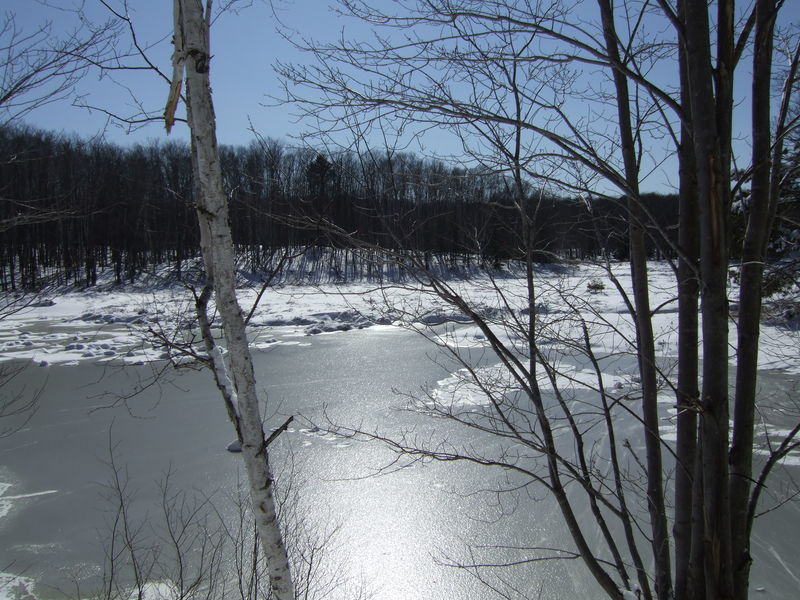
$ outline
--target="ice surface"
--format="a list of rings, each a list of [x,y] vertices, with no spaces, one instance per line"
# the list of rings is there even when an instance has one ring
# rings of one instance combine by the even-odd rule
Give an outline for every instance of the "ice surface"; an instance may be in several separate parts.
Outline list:
[[[27,577],[0,572],[0,600],[28,600],[34,597],[34,580]]]
[[[75,365],[85,361],[139,364],[175,357],[168,349],[152,342],[152,332],[168,331],[191,337],[192,299],[189,291],[179,287],[142,290],[81,291],[59,294],[4,318],[0,327],[0,361],[25,358],[45,369],[50,365]],[[311,286],[281,285],[267,292],[251,318],[249,330],[254,351],[268,351],[280,343],[305,347],[304,336],[329,334],[367,327],[374,331],[431,324],[441,336],[438,341],[449,348],[479,351],[489,345],[486,331],[465,322],[464,315],[447,306],[428,290],[398,287],[378,291],[373,283]],[[535,312],[552,323],[537,340],[543,352],[555,354],[566,352],[563,333],[575,333],[580,322],[565,317],[575,308],[585,309],[593,351],[600,356],[627,350],[636,333],[623,298],[598,266],[579,265],[557,270],[544,268],[536,274],[537,296]],[[495,280],[480,277],[449,282],[454,292],[467,301],[491,324],[491,334],[513,345],[516,333],[501,323],[509,317],[527,321],[528,297],[524,279],[511,277]],[[667,363],[677,352],[677,297],[673,272],[667,263],[651,263],[649,277],[658,357]],[[800,333],[778,321],[763,324],[759,352],[759,366],[763,369],[777,369],[790,374],[800,374]],[[431,401],[440,408],[467,411],[487,406],[488,398],[463,371],[452,374],[433,387]],[[567,363],[562,365],[554,385],[560,389],[591,389],[597,386],[593,369]],[[603,367],[603,386],[612,397],[621,397],[637,387],[635,371]],[[0,573],[0,600],[10,600],[32,596],[32,579]],[[663,393],[661,435],[667,443],[675,441],[675,396]],[[324,431],[303,428],[295,430],[304,435],[302,445],[323,444],[346,448],[348,443]],[[514,383],[507,370],[491,365],[479,368],[478,375],[511,387]],[[0,482],[0,521],[21,498],[10,493],[11,483]],[[612,266],[625,291],[631,293],[631,280],[627,263]],[[778,440],[789,431],[775,427],[758,437],[760,454],[767,454],[766,435]],[[240,303],[247,312],[257,293],[256,289],[240,289]],[[171,590],[156,582],[147,591],[147,598],[168,597]],[[783,458],[782,465],[800,467],[800,451]],[[543,376],[539,382],[544,391],[552,391],[553,383]],[[736,346],[736,326],[731,322],[730,334],[731,348]],[[588,285],[596,279],[604,283],[602,287]],[[500,287],[505,298],[500,299],[496,285]],[[726,360],[734,364],[733,350]]]

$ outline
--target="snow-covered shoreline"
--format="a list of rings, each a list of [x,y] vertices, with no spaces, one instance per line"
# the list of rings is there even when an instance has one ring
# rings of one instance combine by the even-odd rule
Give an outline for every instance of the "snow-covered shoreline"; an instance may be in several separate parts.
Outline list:
[[[0,334],[0,362],[22,358],[43,365],[73,365],[85,361],[139,364],[169,358],[168,349],[153,343],[148,331],[192,322],[191,291],[179,285],[146,289],[135,286],[51,294],[3,319]],[[255,350],[264,349],[292,337],[364,328],[377,324],[437,323],[446,320],[463,320],[461,315],[444,306],[433,294],[408,285],[380,287],[371,282],[336,285],[280,285],[264,293],[249,322]],[[542,301],[537,310],[553,313],[567,311],[563,298],[566,294],[620,331],[593,339],[602,351],[616,351],[621,341],[618,336],[631,331],[623,299],[606,278],[601,268],[593,265],[573,265],[563,269],[542,268],[537,275]],[[484,311],[525,310],[527,302],[523,278],[510,276],[493,281],[487,276],[449,281],[456,291]],[[677,333],[677,298],[672,271],[667,263],[650,263],[650,285],[652,306],[659,308],[653,319],[661,356],[674,356]],[[800,373],[799,332],[778,318],[763,323],[759,364],[762,369],[779,369],[792,374]],[[250,311],[259,289],[247,286],[238,291],[243,310]],[[630,290],[630,277],[626,263],[617,263],[613,268],[623,287]],[[500,286],[508,298],[519,306],[503,306],[494,285]],[[589,290],[592,281],[606,282],[603,288]],[[731,342],[735,341],[736,329],[731,323]]]

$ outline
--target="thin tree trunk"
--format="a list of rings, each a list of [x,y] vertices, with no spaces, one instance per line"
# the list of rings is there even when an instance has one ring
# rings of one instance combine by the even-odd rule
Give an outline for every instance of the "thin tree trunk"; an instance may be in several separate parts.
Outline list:
[[[209,24],[211,4],[209,0],[204,10],[200,0],[175,0],[175,63],[178,78],[185,62],[187,109],[193,152],[195,176],[199,182],[199,193],[196,202],[201,234],[201,246],[207,274],[214,290],[216,304],[224,329],[233,386],[231,403],[236,417],[249,484],[257,530],[269,569],[271,589],[276,600],[294,600],[295,595],[286,551],[278,521],[273,489],[273,480],[257,397],[252,360],[246,335],[244,318],[236,296],[234,250],[229,223],[227,200],[223,189],[209,76]],[[181,85],[173,79],[173,89]]]
[[[645,430],[645,438],[647,473],[647,500],[651,523],[653,554],[655,562],[655,592],[658,600],[666,600],[672,597],[672,587],[670,549],[663,481],[663,466],[657,404],[657,381],[655,361],[655,350],[649,297],[646,250],[643,225],[644,214],[641,209],[638,182],[638,165],[636,160],[634,139],[631,126],[630,101],[627,77],[614,67],[613,76],[616,90],[621,146],[624,163],[627,188],[631,277],[632,277],[637,337],[637,356],[642,385],[642,413]],[[598,0],[600,8],[606,47],[612,66],[621,65],[612,6],[608,0]]]
[[[698,355],[698,265],[696,260],[688,264],[687,259],[697,256],[697,213],[696,188],[692,181],[682,182],[680,192],[680,243],[683,254],[678,263],[678,370],[677,393],[678,406],[677,423],[675,491],[675,513],[673,531],[675,542],[675,598],[685,598],[692,554],[692,528],[701,524],[692,522],[692,494],[697,447],[697,411],[699,404],[698,375],[699,370]],[[691,140],[684,136],[680,153],[691,153]]]
[[[688,597],[693,561],[693,527],[702,527],[700,522],[693,522],[693,504],[692,500],[697,449],[697,410],[699,403],[698,376],[698,319],[699,267],[698,262],[699,244],[696,169],[690,126],[687,120],[691,112],[688,90],[686,55],[681,51],[679,58],[681,85],[681,102],[684,113],[682,122],[680,146],[678,150],[680,186],[679,191],[679,245],[681,249],[678,266],[678,361],[677,401],[678,405],[676,450],[675,499],[673,534],[675,542],[675,597],[682,600]],[[683,18],[685,0],[678,2],[678,17]]]
[[[731,599],[733,591],[730,546],[730,513],[728,489],[728,441],[729,419],[728,396],[728,303],[727,299],[728,231],[727,213],[730,196],[730,147],[731,89],[733,58],[733,0],[720,0],[717,17],[717,64],[714,72],[708,58],[711,54],[710,26],[706,3],[687,1],[684,28],[691,100],[693,136],[697,168],[698,199],[700,210],[700,252],[702,335],[702,373],[701,424],[704,543],[704,574],[707,600]]]
[[[748,516],[751,490],[755,408],[764,263],[769,235],[776,210],[778,190],[774,188],[773,168],[779,169],[779,165],[770,160],[771,138],[770,108],[774,25],[777,9],[774,0],[759,0],[756,5],[755,48],[753,59],[753,82],[752,105],[753,173],[747,227],[742,249],[738,323],[737,364],[733,435],[730,454],[731,474],[730,482],[733,574],[735,597],[739,600],[746,600],[752,558],[749,549],[750,530]],[[782,109],[776,133],[776,146],[780,148],[785,113]]]

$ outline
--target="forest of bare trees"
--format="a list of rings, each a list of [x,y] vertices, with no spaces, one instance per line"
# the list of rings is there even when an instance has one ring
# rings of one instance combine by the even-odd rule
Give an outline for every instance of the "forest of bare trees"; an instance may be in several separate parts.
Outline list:
[[[339,279],[368,276],[369,265],[353,263],[341,239],[333,241],[315,221],[328,221],[366,243],[395,250],[420,251],[441,259],[456,269],[477,261],[496,265],[521,257],[519,220],[510,201],[512,182],[501,176],[484,174],[409,155],[399,155],[374,164],[346,152],[329,158],[309,150],[295,150],[275,141],[261,139],[246,147],[221,147],[221,157],[225,189],[231,203],[231,222],[241,266],[252,273],[269,270],[280,248],[330,247],[328,258],[337,264],[319,266]],[[5,127],[0,132],[0,176],[3,194],[22,204],[3,204],[0,219],[7,231],[0,241],[0,285],[4,289],[34,287],[52,279],[63,284],[93,285],[101,271],[112,272],[115,283],[130,282],[149,269],[167,264],[179,279],[199,250],[189,147],[177,142],[125,148],[98,141],[85,141],[26,128]],[[582,199],[545,195],[530,189],[530,197],[536,197],[536,257],[543,262],[594,257],[606,252],[620,260],[627,255],[626,228],[621,202],[613,198],[595,200],[593,216]],[[653,194],[646,197],[649,208],[666,228],[676,224],[676,197]],[[668,245],[650,243],[653,258],[672,255]],[[13,224],[28,212],[53,217]]]

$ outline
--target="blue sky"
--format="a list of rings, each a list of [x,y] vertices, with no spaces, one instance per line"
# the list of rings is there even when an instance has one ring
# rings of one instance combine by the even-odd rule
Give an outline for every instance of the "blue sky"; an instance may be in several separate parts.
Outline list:
[[[280,94],[279,83],[272,67],[275,61],[303,63],[309,59],[282,36],[297,40],[302,37],[325,41],[338,37],[343,29],[348,39],[362,39],[370,35],[370,26],[337,16],[323,0],[241,0],[239,12],[225,12],[214,24],[211,41],[213,56],[211,73],[220,142],[226,144],[247,144],[252,140],[251,125],[263,136],[299,143],[290,137],[301,134],[309,126],[295,122],[296,108],[290,105],[274,105],[269,94]],[[162,112],[167,94],[167,84],[151,72],[141,71],[137,73],[123,72],[102,76],[95,72],[85,76],[76,90],[87,104],[104,107],[117,114],[131,114],[133,103],[128,91],[116,83],[126,85],[144,106],[158,114]],[[35,127],[88,137],[102,135],[106,140],[125,145],[168,137],[161,123],[154,123],[130,133],[108,121],[105,115],[64,101],[39,109],[26,120]],[[68,30],[77,24],[75,13],[65,10],[82,3],[90,20],[100,23],[109,17],[99,0],[3,0],[3,12],[16,14],[18,27],[28,31],[50,19],[55,35]],[[141,45],[149,47],[149,56],[165,73],[169,73],[171,52],[172,4],[171,0],[129,0],[129,13]],[[674,161],[666,160],[644,183],[643,190],[667,191],[678,180]],[[460,146],[447,134],[433,130],[425,134],[424,144],[441,155],[459,152]],[[738,111],[742,128],[737,133],[740,156],[747,157],[748,93],[740,89]],[[186,139],[186,127],[178,124],[169,138]],[[372,5],[390,5],[393,0],[373,0]],[[117,8],[123,6],[123,0],[105,0]],[[668,143],[654,139],[652,147]],[[742,76],[749,70],[749,64],[743,67]]]
[[[276,0],[275,9],[284,26],[276,20],[268,2],[256,0],[236,14],[225,13],[215,22],[212,33],[212,49],[214,56],[211,73],[220,142],[230,144],[247,144],[252,138],[249,121],[263,136],[279,138],[300,132],[300,128],[293,122],[291,106],[266,106],[270,101],[267,96],[277,90],[277,81],[271,66],[275,59],[297,61],[303,57],[277,31],[288,33],[294,28],[313,38],[336,34],[344,23],[328,10],[325,2]],[[26,119],[30,124],[44,129],[74,133],[86,137],[102,134],[107,140],[123,144],[167,137],[161,124],[155,123],[129,134],[118,126],[109,125],[105,116],[65,101],[38,110]],[[130,114],[133,109],[130,95],[111,79],[116,78],[133,89],[136,96],[147,108],[162,111],[168,91],[165,82],[151,73],[127,73],[101,77],[96,73],[91,73],[82,80],[77,92],[83,95],[87,104],[106,107],[120,114]],[[172,3],[167,0],[130,0],[130,15],[141,43],[152,47],[150,53],[153,60],[168,74],[172,48],[169,42],[172,26]],[[72,14],[39,4],[34,0],[3,0],[4,11],[16,13],[18,26],[28,30],[51,19],[55,32],[73,27],[77,22]],[[108,13],[95,0],[87,0],[85,7],[88,17],[101,23]],[[170,137],[186,138],[185,126],[177,126]],[[58,6],[74,6],[74,0],[57,0]]]

